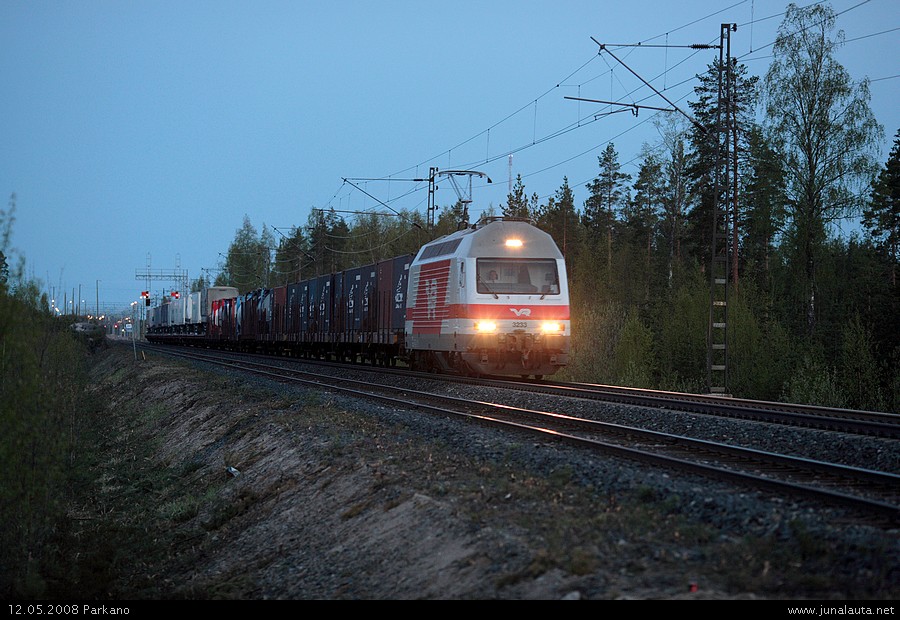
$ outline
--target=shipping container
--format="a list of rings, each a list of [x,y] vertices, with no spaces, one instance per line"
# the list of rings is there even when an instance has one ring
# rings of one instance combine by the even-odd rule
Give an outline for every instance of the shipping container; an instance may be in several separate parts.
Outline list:
[[[286,338],[286,323],[287,307],[286,303],[287,297],[287,286],[282,286],[272,289],[273,298],[272,303],[272,314],[271,325],[272,333],[271,340],[278,342],[283,342]]]
[[[286,303],[285,326],[285,339],[290,342],[302,342],[301,335],[303,331],[303,319],[307,311],[303,283],[293,283],[286,286],[286,292],[287,298]]]

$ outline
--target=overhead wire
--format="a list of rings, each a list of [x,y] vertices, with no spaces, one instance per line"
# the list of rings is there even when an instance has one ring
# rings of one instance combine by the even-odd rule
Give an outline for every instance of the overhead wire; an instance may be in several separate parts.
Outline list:
[[[539,140],[536,135],[537,113],[537,105],[538,101],[548,96],[573,76],[580,72],[595,60],[600,54],[593,54],[588,60],[572,71],[564,78],[546,90],[536,98],[509,114],[480,132],[444,151],[413,166],[408,167],[381,178],[386,181],[398,175],[407,173],[456,150],[482,136],[489,136],[492,130],[534,105],[533,135],[531,144],[522,146],[508,150],[493,157],[486,155],[485,160],[477,160],[457,166],[450,166],[456,168],[465,168],[480,163],[487,164],[507,157],[531,146],[535,146],[548,140],[570,132],[572,127],[568,126],[558,130]],[[750,0],[742,0],[674,29],[668,32],[676,32],[735,7],[745,3]],[[402,194],[405,196],[423,189],[419,187]],[[583,83],[587,83],[607,74],[605,72]],[[652,41],[669,33],[665,33],[646,40]],[[686,60],[671,67],[674,69]],[[591,117],[597,120],[593,113]],[[608,71],[612,74],[612,68]]]
[[[578,155],[566,159],[561,162],[556,163],[536,171],[526,174],[521,175],[523,178],[527,178],[532,175],[541,173],[563,164],[563,163],[567,163],[592,151],[600,148],[614,141],[615,139],[624,135],[629,131],[626,130],[614,137],[609,139],[600,145],[590,149],[584,151]],[[836,18],[839,14],[840,15],[844,14],[861,6],[871,1],[872,0],[864,0],[859,3],[841,11],[835,14]],[[880,34],[891,32],[900,28],[896,28],[878,33],[872,33],[874,34],[853,38],[854,41],[872,36],[876,36]],[[777,17],[782,16],[786,14],[786,11],[781,13],[772,15],[755,21],[757,22],[764,21]],[[681,85],[694,79],[693,77],[683,80],[677,84],[670,87],[670,89]],[[684,95],[675,101],[682,101],[692,93],[690,91]],[[637,100],[640,102],[645,101],[654,95],[647,95],[647,97]],[[687,60],[695,55],[693,53],[686,58],[682,60],[680,64],[687,61]],[[822,4],[824,0],[813,3],[807,6],[814,6],[820,4]],[[651,115],[650,118],[654,118],[660,115],[660,112],[656,112]],[[632,129],[646,122],[646,120],[638,123],[630,128]],[[762,47],[768,47],[773,45],[777,41],[777,37],[776,40],[769,44]],[[628,96],[633,93],[639,89],[636,89],[625,95]],[[658,79],[661,74],[650,80],[652,81]],[[700,20],[695,20],[692,24],[707,18],[703,18]],[[549,194],[542,197],[542,198],[546,198],[553,194]],[[639,157],[634,157],[631,161],[635,161]],[[742,4],[742,2],[736,4],[731,6],[737,6],[738,4]],[[641,47],[638,45],[634,47]],[[653,39],[647,39],[650,40],[655,40]]]
[[[565,77],[533,99],[476,134],[429,158],[379,179],[389,181],[396,176],[410,172],[453,152],[483,136],[488,140],[484,158],[462,163],[452,167],[462,169],[479,164],[487,165],[589,125],[603,117],[593,113],[586,115],[576,114],[576,121],[537,138],[537,103],[562,86],[568,86],[567,81],[594,62],[600,54],[596,53]],[[533,106],[532,141],[490,156],[490,132]],[[579,158],[626,134],[662,113],[657,112],[611,138],[582,152],[540,169],[520,176],[524,178],[544,172]],[[742,0],[652,37],[641,41],[635,48],[661,38],[668,42],[670,35],[746,3],[752,0]],[[665,90],[671,90],[697,78],[692,76],[671,85],[667,83],[667,75],[702,51],[698,49],[670,67],[667,60],[663,71],[650,80],[655,81],[661,78],[665,81]],[[751,19],[740,26],[746,27],[785,15],[786,11],[760,18],[754,18],[755,5],[751,4]],[[424,186],[416,186],[387,201],[393,203],[410,195],[424,190]],[[634,96],[642,87],[638,86],[624,94],[637,104],[652,99],[653,93],[634,101]],[[844,14],[866,4],[872,0],[864,0],[835,14],[836,16]],[[605,71],[576,84],[578,88],[608,74]],[[893,31],[897,28],[854,38],[847,42],[859,40]],[[777,39],[752,51],[759,51],[777,43]],[[682,101],[694,91],[689,91],[674,101]],[[827,0],[821,0],[805,6],[814,6],[823,3]],[[340,188],[328,203],[331,204],[340,192]],[[611,66],[608,73],[614,73]],[[890,79],[896,75],[880,79]]]
[[[568,133],[573,130],[589,124],[594,121],[598,120],[596,115],[593,113],[586,117],[580,117],[579,122],[573,125],[569,125],[559,129],[545,136],[541,139],[533,138],[532,143],[523,145],[519,147],[508,150],[493,157],[486,157],[484,161],[485,164],[505,158],[532,146],[534,146]],[[729,9],[744,3],[749,0],[743,0],[734,4],[714,12],[706,16],[688,23],[669,32],[674,32],[714,16]],[[561,81],[553,88],[549,89],[534,101],[535,105],[537,100],[542,98],[552,92],[567,80],[587,66],[591,61],[589,60],[581,65],[579,68],[569,74],[565,79]],[[702,50],[696,50],[684,59],[670,68],[667,66],[665,71],[654,78],[654,80],[666,74],[669,69],[674,69],[687,61]],[[529,103],[521,107],[517,110],[500,121],[489,127],[492,129],[526,109],[533,104]],[[563,163],[577,159],[577,156],[554,164],[542,170],[551,169]],[[451,150],[458,148],[467,143],[476,137],[484,133],[483,131],[472,138],[459,144]],[[587,83],[605,75],[608,72],[603,73],[581,84]],[[641,89],[637,87],[625,95],[629,96]],[[467,162],[459,167],[466,167],[477,162]],[[582,124],[584,118],[592,118],[593,121]],[[637,101],[645,101],[654,95],[648,95],[643,99]],[[645,40],[650,41],[654,40],[660,36],[665,36],[665,34]],[[692,77],[679,83],[679,85],[695,78]],[[612,78],[613,68],[610,67],[609,72]],[[527,175],[522,175],[524,179],[534,173],[530,173]],[[594,57],[600,56],[599,52]],[[685,95],[680,100],[689,95]]]
[[[378,245],[359,250],[341,250],[327,246],[325,246],[326,250],[339,254],[345,254],[345,255],[370,253],[376,250],[386,247],[395,243],[413,231],[410,227],[404,230],[397,236]]]

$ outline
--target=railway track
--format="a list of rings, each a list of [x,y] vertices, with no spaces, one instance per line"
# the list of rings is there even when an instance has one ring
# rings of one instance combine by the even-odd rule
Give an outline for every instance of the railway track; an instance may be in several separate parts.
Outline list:
[[[276,365],[270,360],[254,361],[228,354],[203,352],[167,347],[146,347],[170,356],[215,364],[282,382],[292,382],[380,401],[399,408],[413,408],[495,427],[550,443],[560,442],[605,454],[795,498],[801,497],[851,509],[867,517],[885,521],[893,527],[900,522],[900,475],[766,451],[566,415],[552,411],[538,411],[499,403],[485,402],[387,385],[377,380],[363,381]],[[574,392],[586,391],[591,393],[592,387],[577,387]]]
[[[354,364],[349,367],[355,370],[368,370],[383,375],[418,378],[532,392],[540,394],[694,413],[724,418],[729,418],[883,438],[900,439],[900,415],[893,413],[865,411],[697,394],[583,383],[570,383],[547,380],[536,381],[524,379],[473,377],[417,372],[402,368],[388,368]],[[348,369],[347,362],[272,357],[263,355],[243,354],[258,359],[299,361],[320,366]]]
[[[542,394],[673,410],[731,418],[885,438],[900,439],[900,415],[882,412],[863,411],[726,397],[594,384],[523,380],[504,378],[450,377],[446,380],[491,387],[510,388]],[[434,376],[402,370],[388,370],[410,376]]]
[[[584,383],[551,383],[545,384],[524,381],[515,383],[530,387],[524,388],[551,394],[576,396],[629,404],[711,414],[719,416],[840,432],[896,439],[900,438],[900,415],[883,412],[866,411],[726,397],[713,395],[692,394]]]

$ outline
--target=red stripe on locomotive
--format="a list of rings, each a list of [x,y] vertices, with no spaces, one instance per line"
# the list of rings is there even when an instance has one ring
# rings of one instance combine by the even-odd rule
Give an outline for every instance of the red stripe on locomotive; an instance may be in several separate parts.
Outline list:
[[[570,311],[568,305],[538,305],[516,304],[456,304],[447,308],[450,318],[469,319],[488,319],[501,320],[505,319],[520,320],[570,320]]]

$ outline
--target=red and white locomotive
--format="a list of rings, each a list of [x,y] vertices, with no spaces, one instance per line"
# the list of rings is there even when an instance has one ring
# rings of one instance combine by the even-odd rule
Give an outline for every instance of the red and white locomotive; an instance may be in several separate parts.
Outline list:
[[[555,372],[567,363],[570,334],[569,301],[565,262],[551,236],[525,221],[507,218],[488,218],[480,223],[422,246],[410,268],[404,344],[411,367],[485,375],[533,375],[538,378]]]
[[[288,285],[240,294],[231,287],[215,287],[150,309],[147,336],[150,342],[196,345],[286,355],[394,365],[398,361],[406,362],[412,369],[478,375],[544,376],[552,374],[567,364],[570,335],[569,300],[565,262],[551,236],[523,219],[493,217],[424,245],[415,256],[406,255]]]

